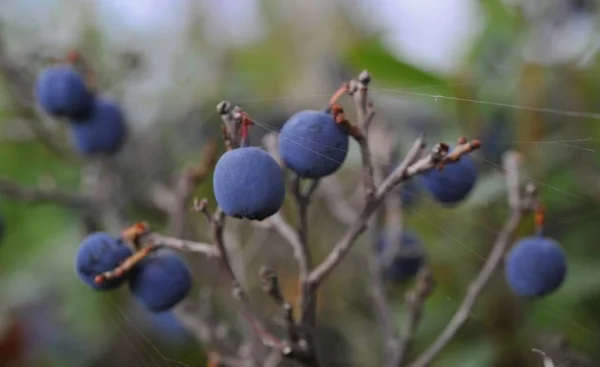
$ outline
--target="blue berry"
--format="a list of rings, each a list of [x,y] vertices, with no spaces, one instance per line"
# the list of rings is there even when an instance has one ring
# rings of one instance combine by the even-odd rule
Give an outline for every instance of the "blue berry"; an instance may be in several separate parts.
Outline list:
[[[464,200],[475,186],[478,174],[474,162],[470,156],[466,155],[461,157],[458,162],[446,165],[441,171],[434,169],[428,171],[419,176],[419,181],[433,196],[438,202],[446,204],[454,204]]]
[[[508,284],[512,291],[518,295],[529,298],[535,298],[544,296],[553,292],[559,288],[565,279],[567,268],[565,253],[558,243],[551,238],[539,237],[526,237],[518,241],[508,253],[505,260],[505,277]]]
[[[402,246],[401,251],[392,262],[384,274],[384,278],[388,281],[399,283],[412,279],[418,272],[425,262],[424,252],[419,239],[415,234],[409,231],[403,231],[401,238]],[[386,233],[381,233],[378,245],[378,251],[382,255],[389,244]]]
[[[297,113],[287,120],[280,132],[279,139],[279,153],[286,166],[302,178],[318,178],[327,176],[339,169],[347,157],[349,141],[348,134],[339,126],[335,122],[332,116],[324,112],[309,110],[305,110]]]
[[[87,236],[82,242],[77,252],[75,260],[75,267],[78,277],[87,285],[95,290],[102,291],[116,288],[123,283],[124,277],[113,280],[109,280],[99,284],[94,283],[94,278],[101,273],[112,270],[119,266],[125,259],[132,255],[132,251],[127,247],[116,239],[105,233],[97,232]]]
[[[254,147],[243,147],[226,152],[221,156],[214,169],[213,182],[214,194],[217,202],[226,214],[233,217],[260,221],[276,213],[282,207],[285,197],[285,189],[284,172],[274,159],[264,150]]]
[[[75,118],[81,118],[86,116],[92,107],[93,101],[93,96],[87,87],[84,78],[72,67],[68,65],[56,65],[45,69],[38,76],[35,86],[35,93],[39,106],[49,115],[54,117]]]
[[[86,119],[73,121],[71,128],[73,140],[78,151],[85,156],[91,156],[97,154],[106,154],[111,155],[117,153],[122,146],[125,140],[127,132],[126,124],[124,115],[120,107],[115,103],[103,98],[97,98],[94,103],[90,116]]]
[[[169,310],[186,297],[190,291],[192,286],[192,277],[186,265],[177,254],[167,250],[161,250],[152,254],[140,262],[132,273],[130,280],[130,289],[133,295],[149,310],[153,312],[161,312]]]

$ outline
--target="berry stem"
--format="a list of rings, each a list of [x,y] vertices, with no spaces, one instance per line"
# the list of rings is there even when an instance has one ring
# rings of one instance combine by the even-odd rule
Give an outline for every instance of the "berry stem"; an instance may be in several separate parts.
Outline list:
[[[330,100],[326,109],[325,110],[326,113],[331,113],[333,107],[344,94],[348,93],[349,89],[349,83],[345,82],[336,90],[330,99]]]
[[[103,273],[96,276],[94,280],[95,284],[101,284],[107,281],[117,279],[123,276],[132,269],[141,261],[147,256],[154,250],[158,248],[158,247],[152,244],[149,244],[145,247],[140,249],[118,266],[114,269]]]
[[[70,50],[64,60],[69,64],[70,64],[81,73],[84,77],[88,87],[92,91],[96,91],[98,86],[96,78],[92,68],[90,67],[88,62],[84,59],[80,52],[76,50]]]
[[[546,207],[542,204],[538,204],[535,210],[534,215],[535,227],[536,233],[539,237],[543,236],[543,230],[545,219]]]

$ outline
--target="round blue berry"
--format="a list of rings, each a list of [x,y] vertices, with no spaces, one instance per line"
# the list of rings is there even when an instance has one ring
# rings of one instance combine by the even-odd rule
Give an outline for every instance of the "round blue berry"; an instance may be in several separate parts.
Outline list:
[[[447,164],[441,171],[434,169],[428,171],[419,176],[419,181],[432,195],[438,202],[446,204],[454,204],[464,200],[475,186],[478,174],[474,162],[470,156],[466,155],[461,157],[458,162]]]
[[[284,172],[274,159],[264,150],[254,147],[243,147],[229,151],[222,155],[215,166],[213,178],[213,187],[216,200],[219,205],[228,216],[239,218],[246,218],[252,220],[262,220],[278,212],[282,206],[285,198],[285,189]]]
[[[35,85],[35,92],[36,98],[41,109],[49,115],[54,117],[75,118],[81,118],[86,116],[92,107],[93,101],[93,95],[87,87],[84,78],[72,67],[68,65],[57,65],[44,69],[38,76]]]
[[[304,110],[295,114],[285,123],[280,132],[279,139],[279,153],[286,166],[302,178],[319,178],[327,176],[339,169],[347,157],[349,141],[348,134],[336,123],[331,115],[324,112],[309,110]]]
[[[91,156],[97,154],[106,154],[111,155],[117,153],[122,146],[126,138],[127,132],[125,118],[120,106],[113,102],[103,98],[96,98],[89,117],[83,120],[74,120],[71,127],[72,138],[79,153],[85,156]]]
[[[563,250],[555,240],[549,238],[548,237],[526,237],[518,241],[508,253],[505,260],[505,277],[508,284],[512,291],[518,295],[530,298],[535,298],[544,296],[557,290],[563,282],[566,276],[567,266],[565,254]]]
[[[152,254],[140,262],[132,273],[130,279],[130,289],[132,293],[149,311],[156,312],[161,312],[169,310],[186,297],[190,291],[192,286],[192,277],[186,265],[177,254],[166,250],[162,250]]]
[[[97,232],[87,236],[82,242],[76,254],[75,261],[75,269],[78,276],[85,284],[96,290],[101,291],[113,289],[121,285],[124,281],[124,277],[113,280],[106,281],[100,284],[96,284],[94,280],[96,276],[104,272],[113,270],[117,267],[126,259],[132,255],[132,251],[127,247],[106,233]]]
[[[401,248],[401,253],[397,254],[396,256],[384,273],[384,279],[396,283],[400,283],[412,279],[419,271],[425,262],[424,252],[419,238],[413,233],[409,231],[403,231],[401,238],[402,247]],[[378,245],[378,251],[382,255],[389,244],[386,233],[381,233]]]

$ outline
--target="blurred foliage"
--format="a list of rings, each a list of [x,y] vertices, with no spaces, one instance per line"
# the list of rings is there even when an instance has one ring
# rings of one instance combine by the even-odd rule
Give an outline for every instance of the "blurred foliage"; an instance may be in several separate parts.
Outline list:
[[[11,50],[14,63],[34,66],[23,71],[30,82],[40,68],[30,55],[45,58],[82,45],[85,53],[94,56],[94,66],[105,78],[104,87],[127,106],[135,146],[118,157],[119,168],[134,178],[126,183],[125,201],[132,206],[128,214],[164,229],[166,219],[135,199],[155,180],[167,182],[173,178],[164,172],[175,172],[197,157],[206,139],[217,136],[218,119],[213,107],[220,99],[230,99],[246,108],[251,114],[285,116],[301,107],[321,108],[341,80],[328,69],[310,68],[328,63],[335,54],[334,68],[341,74],[368,69],[374,77],[375,89],[387,102],[376,105],[383,121],[394,128],[403,142],[415,136],[411,122],[434,110],[435,119],[421,125],[427,134],[454,142],[458,135],[480,136],[500,107],[507,112],[507,137],[497,147],[502,151],[516,145],[525,155],[523,179],[537,182],[549,214],[546,234],[559,240],[569,256],[569,275],[560,292],[534,303],[520,301],[508,293],[500,272],[491,282],[463,330],[433,365],[447,367],[509,366],[504,361],[520,360],[520,366],[541,366],[541,359],[530,350],[538,345],[540,333],[563,334],[576,350],[598,361],[600,278],[597,273],[600,254],[595,248],[600,231],[597,221],[600,174],[599,135],[600,59],[597,55],[586,67],[532,65],[522,60],[523,18],[506,8],[501,0],[481,1],[487,25],[473,46],[462,69],[452,76],[436,75],[398,58],[379,40],[381,35],[349,20],[332,26],[317,23],[307,36],[301,25],[312,20],[276,21],[283,12],[294,19],[294,6],[266,4],[267,36],[240,48],[217,44],[207,37],[200,16],[171,48],[173,53],[163,51],[170,39],[153,33],[127,35],[132,54],[140,63],[120,63],[123,45],[102,32],[97,20],[57,27],[53,21],[27,25],[9,14],[27,15],[38,11],[23,5],[21,12],[0,4],[4,37]],[[206,364],[202,350],[190,339],[175,345],[160,338],[160,329],[149,327],[138,309],[129,307],[131,300],[126,289],[112,294],[94,294],[75,278],[72,260],[83,231],[81,213],[48,204],[24,204],[2,196],[0,206],[7,230],[0,246],[0,367],[2,362],[5,325],[24,325],[49,292],[57,301],[48,305],[49,318],[61,320],[47,326],[66,335],[61,341],[28,350],[30,366],[120,366],[182,364],[197,366]],[[405,209],[405,226],[420,234],[426,245],[438,286],[427,304],[413,355],[422,350],[438,335],[460,303],[470,281],[481,266],[507,212],[501,163],[476,154],[481,173],[476,189],[466,202],[455,208],[441,208],[422,192],[417,207]],[[324,324],[328,366],[373,366],[379,350],[379,328],[366,292],[367,282],[364,256],[367,236],[324,287],[318,308]],[[79,190],[82,165],[66,162],[29,135],[26,120],[36,116],[21,116],[7,78],[2,78],[0,116],[0,175],[29,186],[50,185],[69,191]],[[317,201],[311,220],[311,241],[318,258],[324,257],[343,229]],[[248,266],[253,269],[267,261],[281,269],[295,269],[289,251],[281,241],[272,237]],[[402,303],[406,287],[390,286],[389,291],[400,328],[405,312]],[[351,158],[339,176],[357,183],[359,162]],[[283,276],[286,295],[297,295],[296,276],[291,270]],[[283,121],[260,120],[255,146],[266,129],[276,130]],[[69,141],[56,122],[39,120],[60,141]],[[95,19],[84,6],[49,18],[73,17],[87,11],[87,19]],[[330,7],[309,2],[322,19],[333,18]],[[212,198],[212,182],[208,179],[194,194]],[[332,39],[304,52],[304,48],[322,33]],[[526,220],[518,230],[520,236],[530,235],[534,224]],[[207,240],[206,226],[198,225],[194,236]],[[251,294],[261,294],[256,280],[249,275]],[[68,9],[74,1],[56,1],[54,8]],[[41,329],[43,320],[31,327],[30,338]],[[290,201],[285,210],[291,221],[295,215]],[[214,285],[217,274],[198,281]],[[588,117],[555,111],[586,111]],[[249,238],[251,231],[243,226],[239,231]],[[232,316],[228,308],[222,309],[223,315]],[[203,263],[190,259],[199,269]]]

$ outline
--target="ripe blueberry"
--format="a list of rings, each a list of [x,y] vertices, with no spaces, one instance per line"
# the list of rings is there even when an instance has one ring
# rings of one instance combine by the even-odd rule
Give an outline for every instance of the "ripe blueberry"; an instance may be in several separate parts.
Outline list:
[[[336,123],[331,115],[324,112],[309,110],[305,110],[297,113],[287,120],[280,132],[279,139],[279,153],[286,166],[299,176],[305,178],[318,178],[330,175],[340,168],[346,158],[348,152],[349,138],[347,133]]]
[[[38,76],[35,86],[35,93],[38,103],[42,109],[48,114],[55,117],[76,118],[82,118],[86,116],[92,107],[93,101],[93,96],[87,87],[84,79],[75,69],[68,65],[56,65],[45,69]]]
[[[508,253],[505,260],[505,277],[508,284],[514,293],[524,297],[533,298],[542,297],[557,290],[565,279],[567,268],[565,253],[556,241],[550,238],[535,236],[537,237],[526,237],[518,241]]]
[[[419,239],[414,233],[407,231],[403,231],[401,238],[402,245],[401,249],[401,253],[397,254],[384,274],[384,278],[389,281],[396,283],[400,283],[413,278],[418,272],[425,261],[423,249]],[[386,233],[381,233],[378,245],[378,251],[382,255],[389,244]]]
[[[177,254],[167,250],[161,250],[147,257],[139,263],[131,275],[130,282],[130,289],[133,295],[149,310],[153,312],[162,312],[170,309],[186,297],[192,286],[192,277],[186,265]]]
[[[100,284],[94,283],[94,278],[101,273],[112,270],[132,254],[130,249],[106,233],[97,232],[87,236],[82,242],[77,252],[75,260],[75,267],[78,277],[86,284],[95,290],[102,291],[116,288],[123,283],[124,278],[120,278],[106,281]]]
[[[71,124],[72,137],[76,147],[80,154],[87,156],[98,154],[115,154],[122,146],[125,140],[127,132],[125,118],[121,109],[116,103],[103,98],[97,98],[95,101],[89,117],[83,120],[78,120]]]
[[[263,150],[255,147],[243,147],[226,152],[221,156],[214,169],[213,182],[214,194],[217,202],[226,214],[232,217],[256,220],[262,220],[276,213],[282,207],[285,197],[285,186],[283,170],[271,156]]]
[[[428,171],[419,176],[419,181],[433,196],[437,201],[446,204],[452,204],[457,203],[465,199],[475,185],[478,174],[474,162],[470,156],[466,155],[461,157],[459,161],[445,166],[441,171],[434,169]]]

